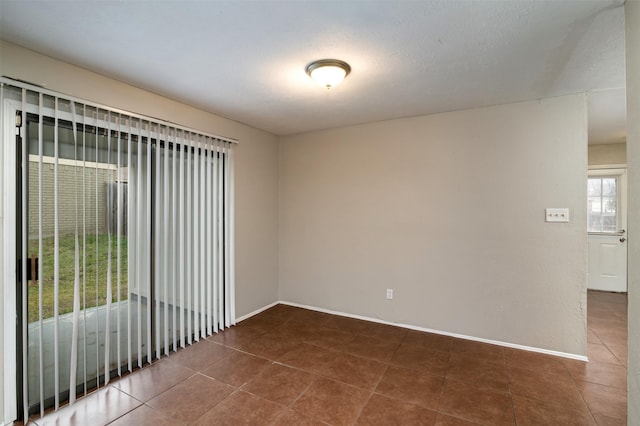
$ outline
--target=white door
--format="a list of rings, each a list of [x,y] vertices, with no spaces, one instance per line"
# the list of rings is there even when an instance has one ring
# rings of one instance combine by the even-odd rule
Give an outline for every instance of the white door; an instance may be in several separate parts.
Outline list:
[[[588,289],[621,292],[627,292],[627,245],[626,222],[626,169],[604,169],[602,170],[590,170],[588,180],[588,262],[587,285]]]

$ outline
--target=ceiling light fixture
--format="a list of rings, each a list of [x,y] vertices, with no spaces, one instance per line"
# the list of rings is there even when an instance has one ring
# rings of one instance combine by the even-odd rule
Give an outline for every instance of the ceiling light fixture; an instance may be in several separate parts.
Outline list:
[[[334,59],[323,59],[312,62],[306,66],[306,72],[315,82],[328,89],[341,83],[350,72],[351,68],[346,62]]]

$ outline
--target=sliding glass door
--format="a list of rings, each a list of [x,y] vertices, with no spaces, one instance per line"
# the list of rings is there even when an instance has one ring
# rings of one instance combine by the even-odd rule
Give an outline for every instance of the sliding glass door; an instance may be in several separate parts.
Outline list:
[[[19,261],[17,314],[19,318],[18,347],[22,409],[26,413],[43,412],[48,406],[58,408],[63,401],[74,402],[76,398],[120,375],[166,355],[235,323],[233,256],[233,143],[172,125],[22,87],[2,86],[3,108],[14,108],[19,119],[18,158],[16,251]]]
[[[32,271],[27,288],[28,312],[28,385],[30,405],[54,406],[107,382],[111,376],[140,365],[149,358],[150,312],[146,295],[150,286],[151,239],[149,233],[152,218],[148,199],[151,192],[151,175],[146,169],[149,163],[149,144],[126,133],[111,132],[99,123],[81,124],[42,115],[27,114],[25,126],[26,161],[28,181],[23,183],[28,199],[27,221],[23,227],[28,236],[27,257]]]

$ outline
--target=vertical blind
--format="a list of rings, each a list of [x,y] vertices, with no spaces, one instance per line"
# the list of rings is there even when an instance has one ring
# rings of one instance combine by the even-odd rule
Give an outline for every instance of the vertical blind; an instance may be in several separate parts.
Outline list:
[[[20,262],[22,293],[21,302],[23,402],[25,417],[53,405],[56,410],[66,398],[71,403],[91,389],[106,385],[110,379],[160,358],[234,324],[234,200],[233,141],[139,115],[123,112],[2,78],[2,108],[14,107],[22,123],[20,197],[21,201]]]

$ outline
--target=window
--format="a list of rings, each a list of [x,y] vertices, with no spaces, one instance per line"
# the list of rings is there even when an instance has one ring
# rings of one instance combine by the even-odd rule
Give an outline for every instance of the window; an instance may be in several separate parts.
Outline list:
[[[588,232],[617,232],[619,228],[619,204],[618,189],[619,185],[617,176],[593,176],[588,178],[587,192],[588,198]]]

